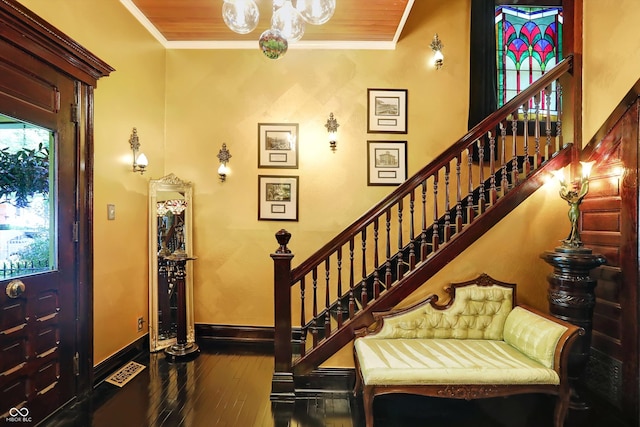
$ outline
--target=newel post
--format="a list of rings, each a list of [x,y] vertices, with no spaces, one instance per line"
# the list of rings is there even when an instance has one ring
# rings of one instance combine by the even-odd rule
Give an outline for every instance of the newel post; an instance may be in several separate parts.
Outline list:
[[[272,401],[290,401],[295,399],[293,376],[291,363],[292,359],[292,331],[291,308],[291,261],[294,256],[287,247],[291,234],[282,228],[274,235],[280,245],[274,254],[270,255],[274,262],[274,345],[275,349],[274,356],[274,371],[272,379],[272,388],[270,397]]]

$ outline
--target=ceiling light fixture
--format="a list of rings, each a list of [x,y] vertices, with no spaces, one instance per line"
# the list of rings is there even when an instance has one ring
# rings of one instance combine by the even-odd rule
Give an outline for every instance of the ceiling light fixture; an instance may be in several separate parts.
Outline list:
[[[273,12],[271,20],[271,27],[262,33],[259,39],[259,45],[262,52],[270,59],[279,59],[287,52],[289,43],[294,43],[303,37],[306,24],[321,25],[327,22],[334,14],[337,0],[295,0],[295,8],[292,0],[273,0]],[[257,27],[259,19],[259,10],[254,0],[224,0],[222,8],[222,14],[225,24],[233,31],[240,34],[248,34]]]

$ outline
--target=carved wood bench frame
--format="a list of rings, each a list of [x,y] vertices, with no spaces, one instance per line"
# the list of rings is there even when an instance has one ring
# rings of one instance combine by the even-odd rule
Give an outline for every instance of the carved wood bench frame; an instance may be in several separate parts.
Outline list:
[[[388,394],[408,394],[466,400],[531,393],[543,393],[557,396],[556,404],[554,412],[554,427],[562,427],[569,407],[571,391],[568,376],[568,367],[571,347],[579,335],[584,335],[584,329],[529,307],[519,306],[567,328],[556,345],[553,368],[557,373],[560,379],[559,384],[419,384],[413,385],[368,385],[364,383],[358,356],[354,345],[354,357],[356,372],[356,382],[354,390],[354,396],[362,391],[363,402],[367,427],[373,427],[373,401],[376,396]],[[372,329],[364,328],[355,332],[355,339],[370,335],[374,335],[382,329],[385,319],[400,315],[427,304],[438,310],[445,310],[451,306],[455,299],[456,289],[469,285],[488,286],[498,285],[512,289],[512,308],[516,308],[516,284],[502,282],[494,279],[486,274],[482,274],[477,278],[469,281],[451,284],[444,289],[450,296],[449,300],[443,305],[438,304],[439,297],[435,294],[418,303],[406,308],[373,314],[375,322]]]

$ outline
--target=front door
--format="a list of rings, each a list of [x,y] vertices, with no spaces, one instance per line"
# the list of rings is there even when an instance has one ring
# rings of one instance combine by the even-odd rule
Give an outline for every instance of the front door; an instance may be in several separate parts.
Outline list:
[[[76,196],[78,170],[76,125],[74,121],[76,91],[74,81],[49,68],[39,66],[37,79],[18,69],[0,76],[0,129],[0,281],[0,422],[18,425],[35,425],[76,395],[76,382],[78,342],[77,331],[77,263],[78,203]],[[16,101],[15,91],[19,86],[24,92],[23,101]],[[16,51],[10,56],[1,56],[18,60],[20,53]],[[25,84],[25,78],[32,78],[32,85]]]

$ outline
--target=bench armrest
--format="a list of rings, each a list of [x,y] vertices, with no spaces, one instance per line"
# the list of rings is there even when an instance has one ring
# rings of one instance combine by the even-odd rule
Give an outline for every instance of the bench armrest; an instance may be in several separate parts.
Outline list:
[[[511,345],[532,359],[537,361],[546,367],[556,370],[560,374],[559,370],[562,366],[566,366],[566,362],[561,361],[563,357],[568,357],[568,350],[578,335],[584,335],[584,329],[528,307],[520,305],[514,308],[506,319],[504,330],[504,341]]]

